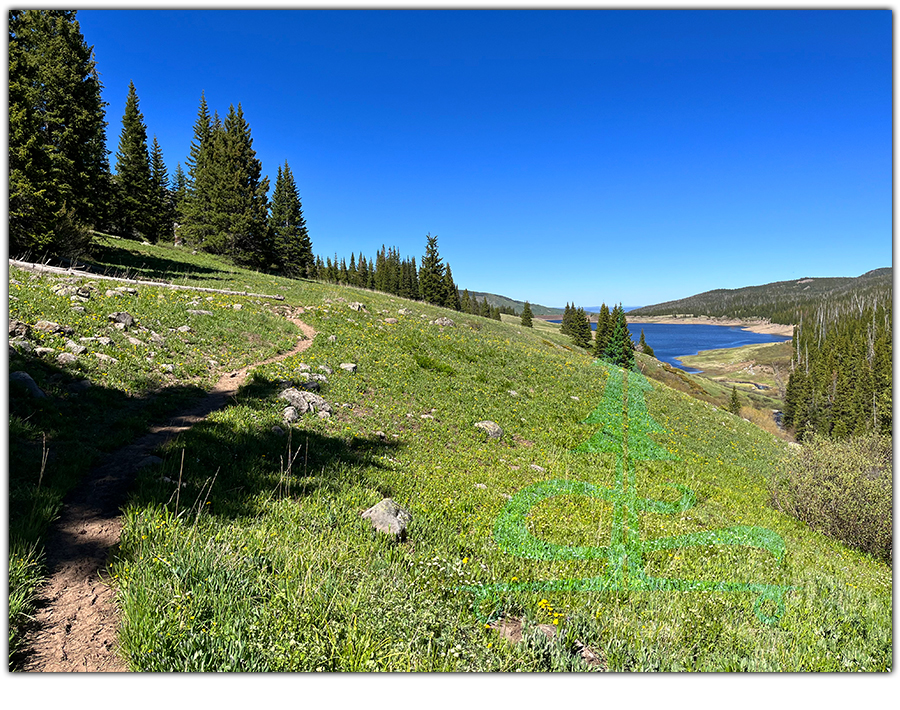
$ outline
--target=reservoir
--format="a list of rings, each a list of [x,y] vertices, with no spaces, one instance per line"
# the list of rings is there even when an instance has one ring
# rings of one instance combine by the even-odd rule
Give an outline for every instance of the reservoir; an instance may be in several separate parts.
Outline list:
[[[752,344],[783,342],[792,338],[777,335],[754,333],[735,326],[725,326],[702,324],[681,324],[636,323],[628,325],[633,342],[637,345],[643,328],[646,342],[654,351],[655,358],[687,372],[699,372],[682,364],[677,358],[684,356],[694,355],[703,350],[739,347]],[[596,323],[591,323],[592,330],[596,330]],[[561,319],[548,322],[561,323]]]

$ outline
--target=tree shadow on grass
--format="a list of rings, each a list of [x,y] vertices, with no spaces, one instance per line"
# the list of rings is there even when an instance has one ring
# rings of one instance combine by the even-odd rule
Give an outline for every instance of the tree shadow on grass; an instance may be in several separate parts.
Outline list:
[[[186,277],[201,277],[205,280],[222,280],[235,277],[231,273],[222,269],[194,264],[187,264],[183,261],[141,253],[134,253],[126,248],[101,244],[95,244],[91,255],[82,259],[78,265],[87,272],[95,274],[152,280],[169,280]]]

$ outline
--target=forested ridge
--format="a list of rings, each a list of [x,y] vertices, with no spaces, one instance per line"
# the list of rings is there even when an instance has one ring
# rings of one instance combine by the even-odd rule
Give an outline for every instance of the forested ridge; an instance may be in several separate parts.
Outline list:
[[[812,313],[822,302],[834,307],[853,303],[855,299],[882,298],[892,293],[892,266],[870,271],[858,277],[804,278],[736,289],[716,289],[685,298],[642,307],[629,312],[630,316],[688,315],[748,319],[766,319],[774,323],[797,325],[805,314]]]

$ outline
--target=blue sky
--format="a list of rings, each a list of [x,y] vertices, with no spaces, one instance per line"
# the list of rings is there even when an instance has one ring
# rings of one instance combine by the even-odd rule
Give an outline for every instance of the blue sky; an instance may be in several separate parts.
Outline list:
[[[854,276],[892,263],[892,11],[645,11],[573,10],[562,11],[88,10],[77,13],[83,35],[94,48],[103,83],[113,167],[129,80],[134,81],[149,134],[158,136],[170,174],[188,153],[201,92],[223,117],[231,103],[241,103],[265,174],[273,178],[286,159],[296,178],[315,253],[323,255],[375,254],[383,243],[419,260],[427,233],[435,234],[459,286],[547,305],[650,304],[717,288],[733,288],[807,276]]]

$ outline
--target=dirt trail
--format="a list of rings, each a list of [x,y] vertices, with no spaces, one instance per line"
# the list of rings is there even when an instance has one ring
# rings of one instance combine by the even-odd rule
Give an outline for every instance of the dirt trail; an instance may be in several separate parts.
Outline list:
[[[224,406],[245,380],[249,369],[298,354],[311,346],[316,331],[295,317],[288,317],[305,336],[289,352],[223,375],[203,400],[173,417],[166,425],[153,427],[140,439],[107,455],[66,498],[60,517],[52,527],[46,549],[49,580],[38,592],[38,609],[25,643],[26,650],[22,670],[29,672],[123,672],[128,670],[116,650],[118,619],[114,590],[101,579],[109,551],[119,541],[122,525],[120,513],[140,462],[162,444]]]

